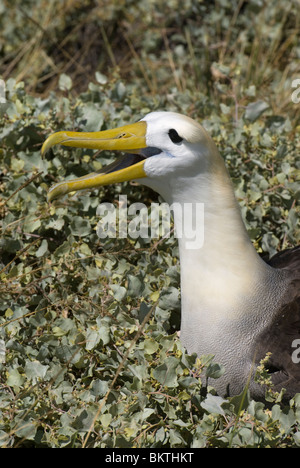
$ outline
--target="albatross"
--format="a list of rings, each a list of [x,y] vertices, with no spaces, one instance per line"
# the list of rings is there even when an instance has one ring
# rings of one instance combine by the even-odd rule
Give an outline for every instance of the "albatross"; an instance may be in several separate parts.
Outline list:
[[[59,182],[50,189],[48,195],[49,202],[70,192],[132,180],[150,187],[161,195],[164,200],[171,205],[200,204],[204,206],[203,226],[204,232],[203,243],[195,249],[191,247],[190,239],[183,228],[178,239],[180,263],[181,289],[181,319],[180,338],[187,351],[198,355],[213,354],[215,361],[225,366],[225,373],[214,382],[214,387],[221,396],[239,395],[248,384],[252,398],[263,399],[265,389],[254,381],[255,369],[267,353],[271,353],[267,365],[275,390],[285,389],[285,398],[290,398],[300,391],[300,365],[296,352],[300,345],[300,246],[280,252],[268,261],[263,260],[257,252],[248,236],[225,164],[213,140],[201,125],[189,117],[171,112],[151,112],[138,122],[113,129],[96,132],[83,132],[61,131],[50,135],[43,144],[42,154],[57,143],[61,145],[123,152],[119,158],[98,172],[75,179]],[[183,217],[184,210],[174,210],[174,226],[193,221]]]

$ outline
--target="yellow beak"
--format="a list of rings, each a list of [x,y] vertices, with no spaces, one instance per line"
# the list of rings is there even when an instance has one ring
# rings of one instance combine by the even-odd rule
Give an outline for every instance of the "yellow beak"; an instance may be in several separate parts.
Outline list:
[[[42,149],[42,155],[54,145],[59,144],[66,146],[90,148],[90,149],[107,150],[128,151],[132,154],[122,156],[116,161],[97,172],[72,180],[62,181],[50,188],[48,195],[49,201],[73,191],[99,187],[109,184],[147,177],[144,168],[144,159],[137,162],[133,154],[138,154],[140,149],[146,148],[146,135],[147,125],[145,121],[141,121],[136,123],[116,128],[116,129],[90,133],[84,132],[74,132],[62,131],[50,135],[44,143]]]

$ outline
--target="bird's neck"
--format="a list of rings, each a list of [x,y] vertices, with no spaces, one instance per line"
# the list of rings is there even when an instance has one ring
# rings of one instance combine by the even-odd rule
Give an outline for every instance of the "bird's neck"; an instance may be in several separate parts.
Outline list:
[[[219,172],[202,174],[191,179],[177,181],[171,191],[172,197],[167,201],[174,207],[174,218],[179,244],[181,276],[182,306],[183,322],[185,311],[189,310],[189,320],[193,312],[197,314],[201,311],[211,320],[230,315],[234,311],[238,310],[245,297],[249,297],[268,273],[268,267],[257,254],[247,234],[233,190],[232,185],[225,167],[221,165]],[[193,216],[193,226],[190,231],[186,230],[185,225],[190,224],[191,212]],[[194,240],[190,237],[196,233]]]

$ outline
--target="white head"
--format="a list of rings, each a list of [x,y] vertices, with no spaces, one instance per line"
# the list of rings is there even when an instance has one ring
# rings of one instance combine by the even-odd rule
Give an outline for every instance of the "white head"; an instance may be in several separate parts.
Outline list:
[[[101,186],[133,179],[151,187],[164,196],[183,179],[186,180],[202,174],[206,176],[213,171],[218,172],[217,167],[223,166],[221,158],[213,141],[201,125],[190,118],[177,113],[169,112],[152,112],[136,123],[110,130],[89,133],[64,131],[53,134],[46,141],[43,146],[42,153],[56,144],[97,149],[107,149],[117,151],[125,151],[129,153],[122,156],[115,162],[107,166],[98,173],[93,173],[78,179],[65,181],[55,185],[49,192],[49,199],[51,200],[68,192]]]
[[[171,191],[183,183],[186,184],[187,178],[191,182],[193,178],[201,175],[206,175],[212,171],[212,167],[221,162],[221,159],[217,149],[212,139],[200,124],[190,118],[177,113],[169,112],[151,112],[142,119],[147,125],[146,139],[147,149],[140,153],[146,156],[144,166],[144,170],[146,174],[146,178],[140,180],[141,183],[151,187],[166,198],[169,198],[166,193]],[[154,156],[147,157],[147,152],[150,147]]]
[[[146,143],[148,147],[154,147],[159,148],[162,152],[158,161],[163,165],[164,171],[162,171],[150,160],[144,165],[150,177],[155,175],[172,174],[175,170],[177,174],[187,173],[190,175],[205,170],[210,163],[212,145],[214,145],[210,137],[200,124],[188,117],[172,112],[152,112],[141,119],[147,123]]]

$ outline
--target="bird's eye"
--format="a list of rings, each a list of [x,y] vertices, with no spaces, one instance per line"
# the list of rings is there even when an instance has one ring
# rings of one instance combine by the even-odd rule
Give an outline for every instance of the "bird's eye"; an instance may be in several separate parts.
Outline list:
[[[183,140],[183,138],[179,136],[179,135],[175,129],[170,129],[168,133],[169,136],[172,142],[176,144],[181,143]]]

